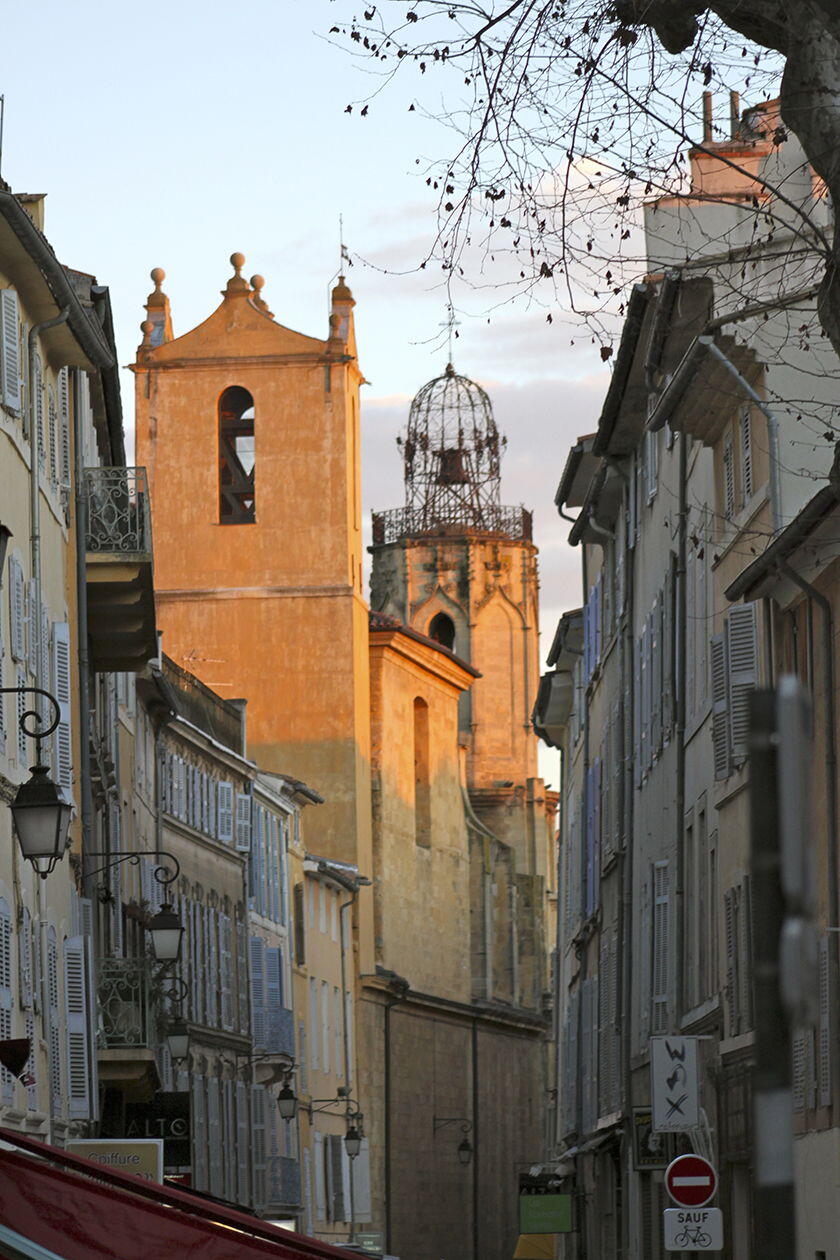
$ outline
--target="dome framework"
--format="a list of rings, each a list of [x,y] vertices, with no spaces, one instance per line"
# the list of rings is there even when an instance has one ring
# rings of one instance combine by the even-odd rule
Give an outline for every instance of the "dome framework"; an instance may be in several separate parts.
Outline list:
[[[402,450],[406,493],[405,510],[417,532],[446,531],[455,528],[494,532],[500,528],[500,459],[507,440],[499,434],[488,395],[478,384],[456,373],[451,362],[444,373],[421,388],[412,402],[405,437],[396,439]]]

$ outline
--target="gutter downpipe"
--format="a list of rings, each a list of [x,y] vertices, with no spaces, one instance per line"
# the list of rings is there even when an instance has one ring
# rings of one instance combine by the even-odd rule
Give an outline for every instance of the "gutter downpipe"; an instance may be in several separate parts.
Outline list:
[[[345,911],[355,903],[359,890],[358,885],[351,891],[350,898],[339,906],[339,927],[341,939],[340,964],[342,999],[342,1016],[343,1048],[346,1094],[348,1102],[351,1096],[351,1088],[349,1038],[347,1014],[346,964],[345,960],[347,936],[345,929]],[[349,1160],[350,1218],[350,1229],[349,1242],[355,1242],[355,1209],[354,1160]]]
[[[830,906],[828,916],[829,937],[832,948],[832,968],[836,981],[840,962],[840,881],[838,873],[837,798],[837,750],[836,731],[835,674],[833,654],[834,616],[829,599],[793,569],[785,560],[777,561],[778,571],[818,605],[822,613],[824,666],[823,697],[826,727],[825,766],[826,782],[827,863]]]
[[[480,1181],[479,1182],[480,1161],[479,1101],[480,1099],[478,1061],[478,1022],[475,1017],[472,1022],[471,1048],[472,1066],[472,1121],[473,1143],[472,1178],[472,1242],[473,1260],[480,1260],[479,1237]]]
[[[735,379],[743,391],[759,408],[766,418],[768,431],[768,449],[770,464],[769,474],[771,514],[773,533],[779,532],[781,525],[781,511],[780,500],[778,422],[774,414],[766,403],[721,349],[712,336],[703,335],[697,339],[721,364]]]
[[[679,434],[679,490],[677,560],[675,575],[674,657],[676,714],[675,729],[676,755],[676,887],[675,894],[676,980],[676,1021],[677,1027],[685,1009],[684,927],[683,916],[685,861],[683,828],[685,808],[685,773],[686,761],[685,738],[686,714],[686,579],[687,557],[687,480],[688,436],[682,430]]]

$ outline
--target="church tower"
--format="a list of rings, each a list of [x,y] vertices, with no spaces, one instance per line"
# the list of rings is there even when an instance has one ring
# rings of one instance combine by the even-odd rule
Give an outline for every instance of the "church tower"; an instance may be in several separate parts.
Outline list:
[[[319,814],[319,845],[324,857],[370,865],[370,762],[368,611],[362,592],[359,433],[359,386],[362,380],[356,352],[352,293],[341,276],[333,291],[327,339],[305,336],[276,322],[264,298],[262,277],[243,278],[244,256],[235,253],[220,305],[197,328],[175,338],[161,269],[151,272],[154,283],[135,364],[137,460],[148,468],[155,530],[156,604],[164,651],[227,699],[247,697],[248,752],[265,769],[299,777],[328,797]]]
[[[404,462],[405,507],[373,514],[371,608],[396,617],[449,648],[481,673],[460,705],[461,742],[466,751],[467,783],[473,811],[494,835],[514,849],[520,874],[549,876],[548,806],[537,768],[537,741],[529,721],[539,679],[537,550],[532,541],[531,513],[522,507],[502,507],[500,496],[501,458],[506,441],[498,432],[489,398],[480,385],[456,373],[450,362],[443,375],[427,383],[412,401],[405,435],[398,440]]]

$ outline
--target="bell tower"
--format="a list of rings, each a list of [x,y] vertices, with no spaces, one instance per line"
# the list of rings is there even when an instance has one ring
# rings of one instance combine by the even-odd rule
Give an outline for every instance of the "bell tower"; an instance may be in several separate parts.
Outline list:
[[[356,352],[353,296],[342,275],[333,291],[326,339],[299,334],[275,320],[264,297],[262,277],[243,278],[244,256],[236,252],[220,304],[199,327],[175,337],[162,269],[155,269],[135,363],[137,458],[147,467],[153,504],[156,604],[164,651],[226,698],[247,697],[248,752],[264,768],[301,778],[328,798],[319,812],[319,846],[325,857],[369,865],[370,838],[368,610],[362,592],[359,433],[359,386],[362,380]]]
[[[472,809],[496,837],[514,848],[520,874],[547,875],[548,834],[545,792],[537,771],[537,741],[529,721],[539,679],[537,550],[532,541],[531,513],[524,508],[501,505],[501,458],[506,442],[497,429],[489,396],[478,384],[456,373],[451,362],[442,374],[421,388],[411,404],[406,431],[398,440],[403,460],[406,506],[373,514],[371,605],[439,641],[482,673],[462,700],[460,714],[461,741],[466,751],[466,778]]]

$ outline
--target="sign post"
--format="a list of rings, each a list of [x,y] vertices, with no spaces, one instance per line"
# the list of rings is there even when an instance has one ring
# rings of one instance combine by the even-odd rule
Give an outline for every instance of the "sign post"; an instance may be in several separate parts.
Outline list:
[[[674,1159],[666,1169],[665,1184],[669,1195],[678,1208],[664,1210],[664,1239],[666,1251],[719,1251],[723,1246],[723,1222],[721,1209],[706,1207],[717,1191],[717,1172],[709,1161],[697,1154],[685,1154]]]

